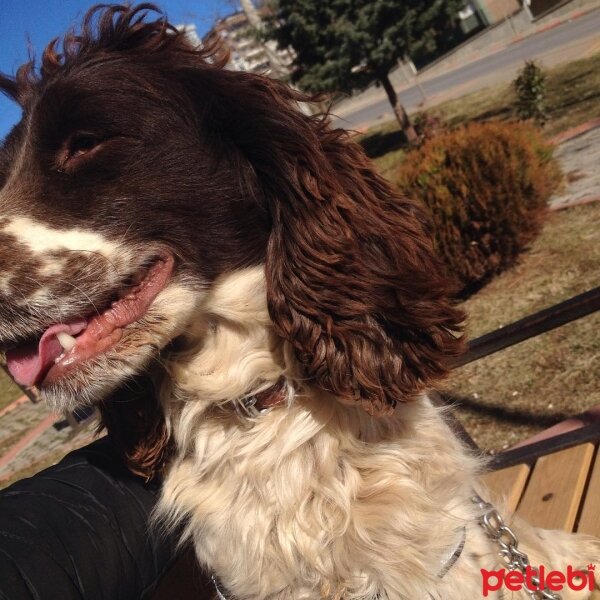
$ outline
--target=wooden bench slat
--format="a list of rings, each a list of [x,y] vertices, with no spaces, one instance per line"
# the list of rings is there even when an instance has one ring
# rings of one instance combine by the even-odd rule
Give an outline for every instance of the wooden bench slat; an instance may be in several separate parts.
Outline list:
[[[539,458],[532,473],[518,509],[517,514],[536,526],[552,529],[562,529],[566,531],[572,531],[594,452],[594,444],[587,443]]]
[[[600,450],[596,457],[595,462],[588,487],[582,511],[577,530],[578,532],[593,535],[600,538]]]
[[[520,464],[503,469],[485,474],[482,479],[488,489],[491,493],[491,499],[495,504],[502,503],[505,508],[510,512],[514,512],[518,505],[530,472],[530,466],[525,464]]]

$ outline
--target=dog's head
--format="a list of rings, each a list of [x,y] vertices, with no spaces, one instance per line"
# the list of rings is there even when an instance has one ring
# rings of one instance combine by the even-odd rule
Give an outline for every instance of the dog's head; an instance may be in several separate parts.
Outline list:
[[[79,35],[66,35],[59,53],[54,42],[44,51],[39,72],[30,64],[20,68],[15,78],[0,77],[0,89],[21,105],[24,116],[5,141],[0,155],[0,341],[8,352],[9,367],[21,384],[38,385],[44,394],[64,405],[98,401],[167,354],[192,321],[203,296],[219,276],[247,266],[264,264],[269,312],[275,333],[292,345],[302,377],[344,399],[360,401],[371,413],[381,413],[398,401],[409,400],[446,372],[446,361],[461,345],[456,335],[462,315],[448,301],[448,285],[433,251],[428,222],[421,208],[398,194],[375,172],[360,149],[324,118],[307,116],[297,108],[302,96],[281,83],[259,76],[225,70],[218,50],[193,48],[184,36],[163,19],[151,20],[152,5],[134,7],[114,6],[90,10]]]

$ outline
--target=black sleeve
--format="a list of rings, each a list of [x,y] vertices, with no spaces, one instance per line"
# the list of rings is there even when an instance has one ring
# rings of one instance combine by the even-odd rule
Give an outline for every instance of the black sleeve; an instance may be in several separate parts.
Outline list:
[[[132,600],[146,597],[173,560],[176,539],[159,534],[149,527],[149,515],[157,499],[158,485],[148,485],[126,470],[108,439],[104,438],[68,455],[58,464],[30,478],[16,483],[0,492],[0,599],[5,600]]]

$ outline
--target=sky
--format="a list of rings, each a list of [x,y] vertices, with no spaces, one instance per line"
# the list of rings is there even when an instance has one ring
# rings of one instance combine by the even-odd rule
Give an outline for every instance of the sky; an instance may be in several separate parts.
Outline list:
[[[0,0],[0,72],[13,75],[18,67],[27,60],[29,42],[35,52],[35,56],[39,56],[48,42],[79,23],[83,15],[89,7],[97,3],[110,3],[110,0]],[[208,31],[216,18],[235,10],[238,4],[236,0],[155,0],[155,4],[166,12],[171,24],[195,24],[199,35]],[[4,138],[20,117],[20,110],[14,103],[0,94],[0,139]]]

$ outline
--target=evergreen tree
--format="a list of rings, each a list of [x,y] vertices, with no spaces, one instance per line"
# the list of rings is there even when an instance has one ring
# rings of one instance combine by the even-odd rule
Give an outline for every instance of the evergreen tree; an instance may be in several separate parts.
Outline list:
[[[415,132],[389,78],[389,72],[406,54],[415,57],[433,52],[457,34],[458,11],[464,6],[464,0],[435,0],[429,3],[418,0],[273,0],[278,23],[270,29],[270,34],[282,48],[291,47],[296,55],[293,79],[301,88],[311,92],[354,91],[375,82],[384,88],[398,120],[409,142],[417,140]]]

